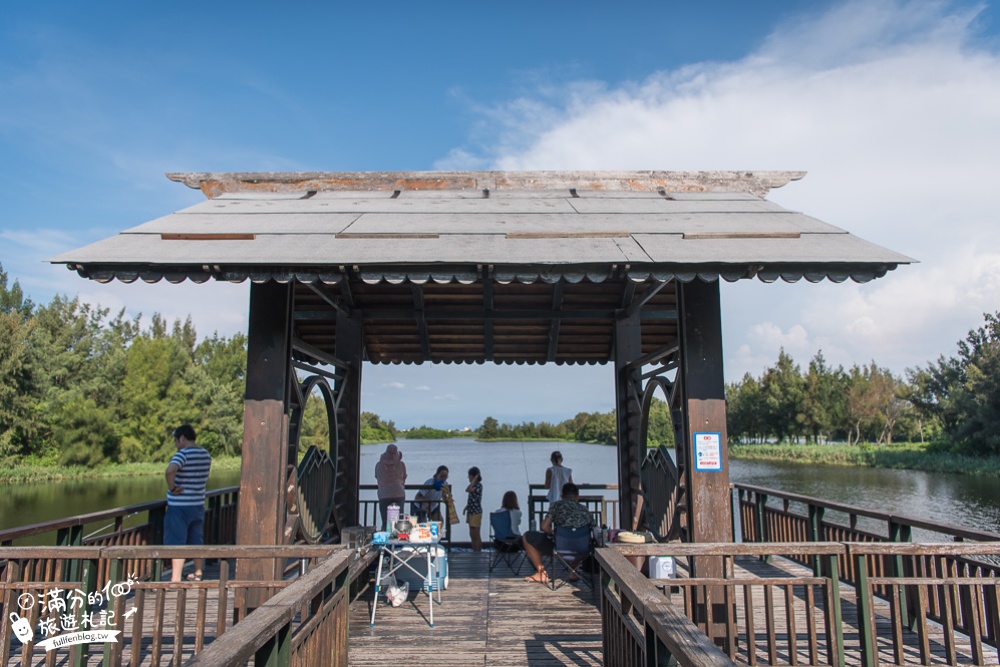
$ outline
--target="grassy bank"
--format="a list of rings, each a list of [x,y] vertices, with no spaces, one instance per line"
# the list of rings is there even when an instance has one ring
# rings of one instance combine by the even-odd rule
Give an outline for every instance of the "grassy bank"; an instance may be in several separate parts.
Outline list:
[[[163,475],[168,461],[119,464],[108,464],[93,468],[56,466],[30,462],[16,463],[0,466],[0,484],[24,483],[78,479],[127,477]],[[234,457],[213,457],[212,470],[240,470],[241,458]]]
[[[933,445],[917,443],[904,443],[889,445],[877,445],[863,444],[855,446],[840,444],[827,445],[783,443],[779,444],[729,445],[730,458],[745,460],[760,460],[796,463],[917,470],[1000,477],[1000,457],[975,457],[954,453]]]

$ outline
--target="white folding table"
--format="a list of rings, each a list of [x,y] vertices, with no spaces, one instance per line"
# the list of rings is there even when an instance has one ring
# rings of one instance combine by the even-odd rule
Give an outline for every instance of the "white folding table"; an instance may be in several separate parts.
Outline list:
[[[437,603],[441,604],[441,586],[435,585],[435,575],[438,540],[424,543],[415,543],[404,540],[390,540],[378,545],[379,551],[374,598],[370,626],[374,627],[379,595],[386,587],[384,583],[387,578],[404,568],[424,578],[423,590],[428,595],[429,605],[429,626],[434,627],[433,612],[434,604],[433,591],[437,587],[438,598]],[[426,569],[422,572],[413,566],[413,562],[418,559],[425,561]]]

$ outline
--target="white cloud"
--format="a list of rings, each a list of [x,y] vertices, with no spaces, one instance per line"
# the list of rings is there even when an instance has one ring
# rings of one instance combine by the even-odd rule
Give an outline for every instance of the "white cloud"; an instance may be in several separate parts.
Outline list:
[[[432,388],[426,385],[422,385],[414,388],[415,391],[430,391],[431,389]]]
[[[450,394],[437,395],[433,396],[433,400],[446,401],[456,401],[460,399],[457,395],[448,393]]]
[[[386,387],[400,390],[405,389],[405,383],[394,381],[383,384]]]
[[[734,380],[747,371],[759,374],[761,360],[772,364],[782,344],[802,364],[820,347],[830,362],[848,364],[873,359],[898,371],[953,351],[955,342],[980,322],[982,312],[1000,310],[1000,227],[993,200],[1000,167],[1000,58],[995,45],[977,42],[976,10],[950,8],[945,2],[862,1],[844,3],[822,14],[802,15],[777,28],[757,51],[736,62],[698,64],[613,88],[586,82],[564,88],[558,96],[549,88],[491,111],[498,127],[513,128],[492,144],[495,169],[807,169],[808,178],[772,192],[769,198],[791,209],[800,210],[921,261],[866,285],[723,285],[727,377]]]

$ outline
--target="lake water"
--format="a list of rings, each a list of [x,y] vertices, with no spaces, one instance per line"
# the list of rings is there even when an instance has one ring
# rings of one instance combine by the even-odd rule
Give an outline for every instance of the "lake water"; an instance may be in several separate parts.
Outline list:
[[[878,510],[1000,533],[1000,485],[997,480],[950,474],[892,470],[836,467],[742,461],[731,461],[731,479],[735,482],[753,484]],[[408,469],[408,483],[419,484],[431,476],[440,463],[449,466],[458,511],[464,507],[468,468],[474,465],[482,469],[485,512],[498,508],[505,490],[516,490],[524,510],[528,483],[542,483],[552,449],[560,450],[577,483],[617,484],[616,448],[607,446],[572,443],[480,443],[470,439],[442,440],[402,440],[398,443]],[[0,485],[0,528],[20,526],[66,516],[164,498],[164,480],[160,475],[146,477]],[[374,467],[385,445],[362,446],[361,483],[374,484]],[[214,473],[208,487],[215,488],[239,484],[239,471]],[[465,541],[468,535],[464,524],[455,526],[454,540]]]

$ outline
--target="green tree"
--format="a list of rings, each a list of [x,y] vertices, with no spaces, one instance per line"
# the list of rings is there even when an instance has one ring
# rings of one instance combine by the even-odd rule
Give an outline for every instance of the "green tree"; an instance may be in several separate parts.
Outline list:
[[[477,434],[480,439],[496,439],[499,435],[499,424],[497,420],[491,416],[485,418],[483,423],[478,430]]]
[[[647,447],[653,447],[661,445],[668,447],[674,447],[674,429],[669,407],[666,402],[654,397],[650,406],[647,429]]]
[[[804,412],[805,402],[805,382],[799,367],[782,348],[775,367],[766,369],[761,382],[761,388],[767,419],[768,429],[780,442],[801,435],[805,430],[806,417]]]
[[[966,338],[958,343],[958,355],[948,358],[943,356],[934,364],[910,373],[911,383],[914,387],[911,399],[925,416],[940,420],[944,431],[959,449],[974,454],[1000,454],[1000,312],[984,314],[985,325],[969,332]]]
[[[169,453],[170,430],[183,422],[199,423],[199,416],[191,401],[193,389],[186,374],[191,358],[183,342],[154,328],[151,335],[145,334],[136,338],[128,350],[125,375],[121,395],[122,432],[121,459],[125,461],[157,460]]]
[[[37,430],[35,411],[38,393],[37,360],[33,353],[32,341],[35,333],[35,322],[33,318],[26,318],[18,310],[0,311],[0,458],[29,452]]]
[[[747,372],[740,383],[728,385],[726,390],[727,406],[727,429],[730,439],[741,442],[763,442],[769,434],[764,402],[764,396],[760,383]]]

